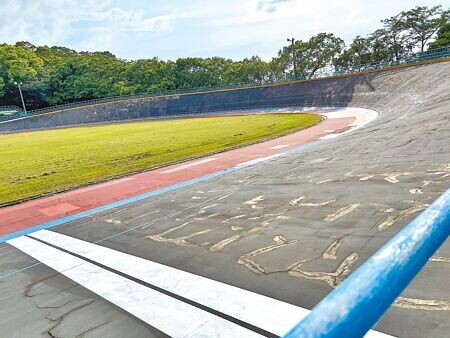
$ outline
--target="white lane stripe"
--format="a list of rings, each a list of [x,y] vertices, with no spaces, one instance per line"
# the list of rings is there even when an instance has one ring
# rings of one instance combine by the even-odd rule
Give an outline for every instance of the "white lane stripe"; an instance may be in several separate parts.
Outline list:
[[[184,169],[199,165],[213,161],[217,160],[219,158],[215,158],[208,158],[201,160],[200,160],[182,165],[175,168],[170,169],[165,171],[163,171],[160,173],[167,174],[172,173],[180,170],[184,170]]]
[[[94,244],[54,232],[42,230],[29,235],[89,259],[173,293],[201,304],[278,335],[282,335],[286,333],[302,318],[308,314],[308,310],[245,290],[167,266]]]
[[[253,160],[248,161],[237,164],[236,167],[241,166],[248,166],[262,162],[285,155],[286,154],[280,153],[279,154],[275,154],[270,156],[265,157],[257,158]]]
[[[26,237],[19,237],[8,241],[8,243],[45,264],[93,292],[161,331],[173,337],[262,337],[261,335],[214,315],[149,288],[78,258],[30,238]]]
[[[109,267],[113,269],[198,303],[275,334],[281,336],[288,332],[297,322],[307,315],[311,311],[284,302],[216,281],[173,268],[111,249],[47,230],[41,230],[29,235]],[[371,330],[366,337],[392,337]]]
[[[290,146],[287,144],[282,144],[280,145],[275,146],[268,148],[270,149],[277,150],[275,149],[280,149]]]

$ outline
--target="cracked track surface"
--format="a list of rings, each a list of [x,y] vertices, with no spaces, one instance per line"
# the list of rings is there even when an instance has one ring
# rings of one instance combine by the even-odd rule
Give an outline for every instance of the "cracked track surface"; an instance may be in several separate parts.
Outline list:
[[[450,186],[450,61],[394,72],[381,73],[352,88],[353,98],[349,105],[377,110],[381,116],[369,125],[352,133],[327,141],[304,150],[169,193],[59,227],[52,230],[92,242],[101,240],[102,245],[230,284],[310,309],[388,240]],[[34,337],[147,336],[162,335],[42,265],[38,265],[0,280],[1,308],[1,335]],[[400,337],[444,337],[450,330],[450,260],[450,246],[447,240],[375,329]],[[37,262],[3,243],[0,247],[2,257],[1,274],[28,266]]]

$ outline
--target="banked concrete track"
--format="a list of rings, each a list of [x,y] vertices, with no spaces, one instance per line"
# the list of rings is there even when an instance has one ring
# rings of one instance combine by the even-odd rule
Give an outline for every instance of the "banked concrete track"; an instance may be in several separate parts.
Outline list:
[[[450,61],[411,68],[407,68],[372,74],[369,82],[356,81],[347,96],[343,87],[337,88],[347,99],[345,105],[376,110],[380,116],[368,125],[355,131],[258,164],[163,194],[62,225],[50,231],[116,250],[104,254],[100,248],[90,259],[95,263],[103,256],[105,268],[121,252],[188,272],[304,308],[310,309],[344,278],[363,262],[406,224],[450,186]],[[0,267],[0,335],[11,337],[66,337],[81,336],[136,337],[165,336],[161,332],[119,305],[139,304],[135,307],[152,309],[151,297],[122,289],[114,305],[104,300],[103,290],[112,282],[108,273],[95,294],[81,286],[93,272],[87,267],[79,279],[67,278],[77,262],[59,268],[65,275],[59,273],[7,243],[0,245],[1,262]],[[374,329],[399,337],[446,337],[450,329],[450,247],[447,241]],[[241,313],[258,315],[262,322],[273,322],[278,310],[269,303],[255,304]],[[185,298],[192,299],[208,291],[200,282],[190,284],[182,278],[179,282],[185,289]],[[74,248],[62,238],[45,232],[35,237],[71,252]],[[159,317],[173,327],[178,326],[177,315],[169,306]],[[232,294],[219,300],[230,307],[244,296]],[[91,249],[84,244],[76,243],[79,259]],[[162,284],[170,284],[172,275],[162,273]],[[135,258],[127,257],[123,266],[134,266]],[[193,320],[197,314],[184,314]],[[265,328],[260,334],[275,331]],[[47,251],[53,248],[43,243]]]

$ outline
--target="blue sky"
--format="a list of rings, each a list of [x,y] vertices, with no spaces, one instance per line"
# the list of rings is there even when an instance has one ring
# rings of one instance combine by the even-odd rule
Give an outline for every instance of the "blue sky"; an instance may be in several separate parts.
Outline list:
[[[161,1],[143,0],[0,0],[0,42],[12,43],[25,40],[37,45],[59,45],[78,50],[100,51],[109,50],[120,58],[131,59],[147,58],[156,56],[163,59],[175,59],[179,57],[194,56],[206,57],[219,56],[237,59],[258,55],[267,60],[274,56],[283,45],[287,44],[286,38],[306,39],[319,32],[332,32],[349,42],[356,35],[365,35],[380,27],[380,20],[419,5],[430,6],[440,4],[446,8],[450,7],[450,0],[433,1],[397,0],[237,0],[167,0]]]

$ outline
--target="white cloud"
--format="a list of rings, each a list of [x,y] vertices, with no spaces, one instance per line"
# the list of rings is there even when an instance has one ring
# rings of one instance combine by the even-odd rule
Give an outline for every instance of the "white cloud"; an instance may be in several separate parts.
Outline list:
[[[113,8],[98,12],[95,16],[95,20],[92,17],[91,20],[120,32],[137,32],[160,31],[172,31],[171,22],[172,16],[168,15],[151,17],[146,17],[145,12],[142,10],[134,11],[117,8]]]
[[[257,9],[259,10],[263,10],[269,13],[272,13],[276,11],[280,5],[281,5],[285,3],[293,1],[291,0],[259,0],[257,5]]]
[[[188,56],[222,56],[238,59],[257,54],[268,60],[286,43],[287,36],[305,40],[319,32],[331,32],[349,42],[357,35],[365,35],[381,27],[380,20],[419,5],[432,6],[440,3],[449,8],[450,0],[381,0],[377,1],[343,0],[177,0],[163,1],[133,0],[0,0],[0,42],[13,43],[20,40],[27,40],[35,44],[63,45],[77,50],[109,50],[120,57],[131,59],[156,56],[166,59]]]
[[[149,16],[142,10],[126,10],[116,7],[111,7],[111,0],[85,0],[81,1],[63,0],[40,0],[36,1],[16,0],[4,0],[0,5],[0,41],[12,43],[22,40],[26,40],[38,45],[46,44],[51,45],[63,45],[67,43],[77,46],[90,45],[95,48],[111,46],[115,35],[119,36],[128,33],[153,32],[167,32],[171,30],[171,23],[172,17],[169,15]]]

